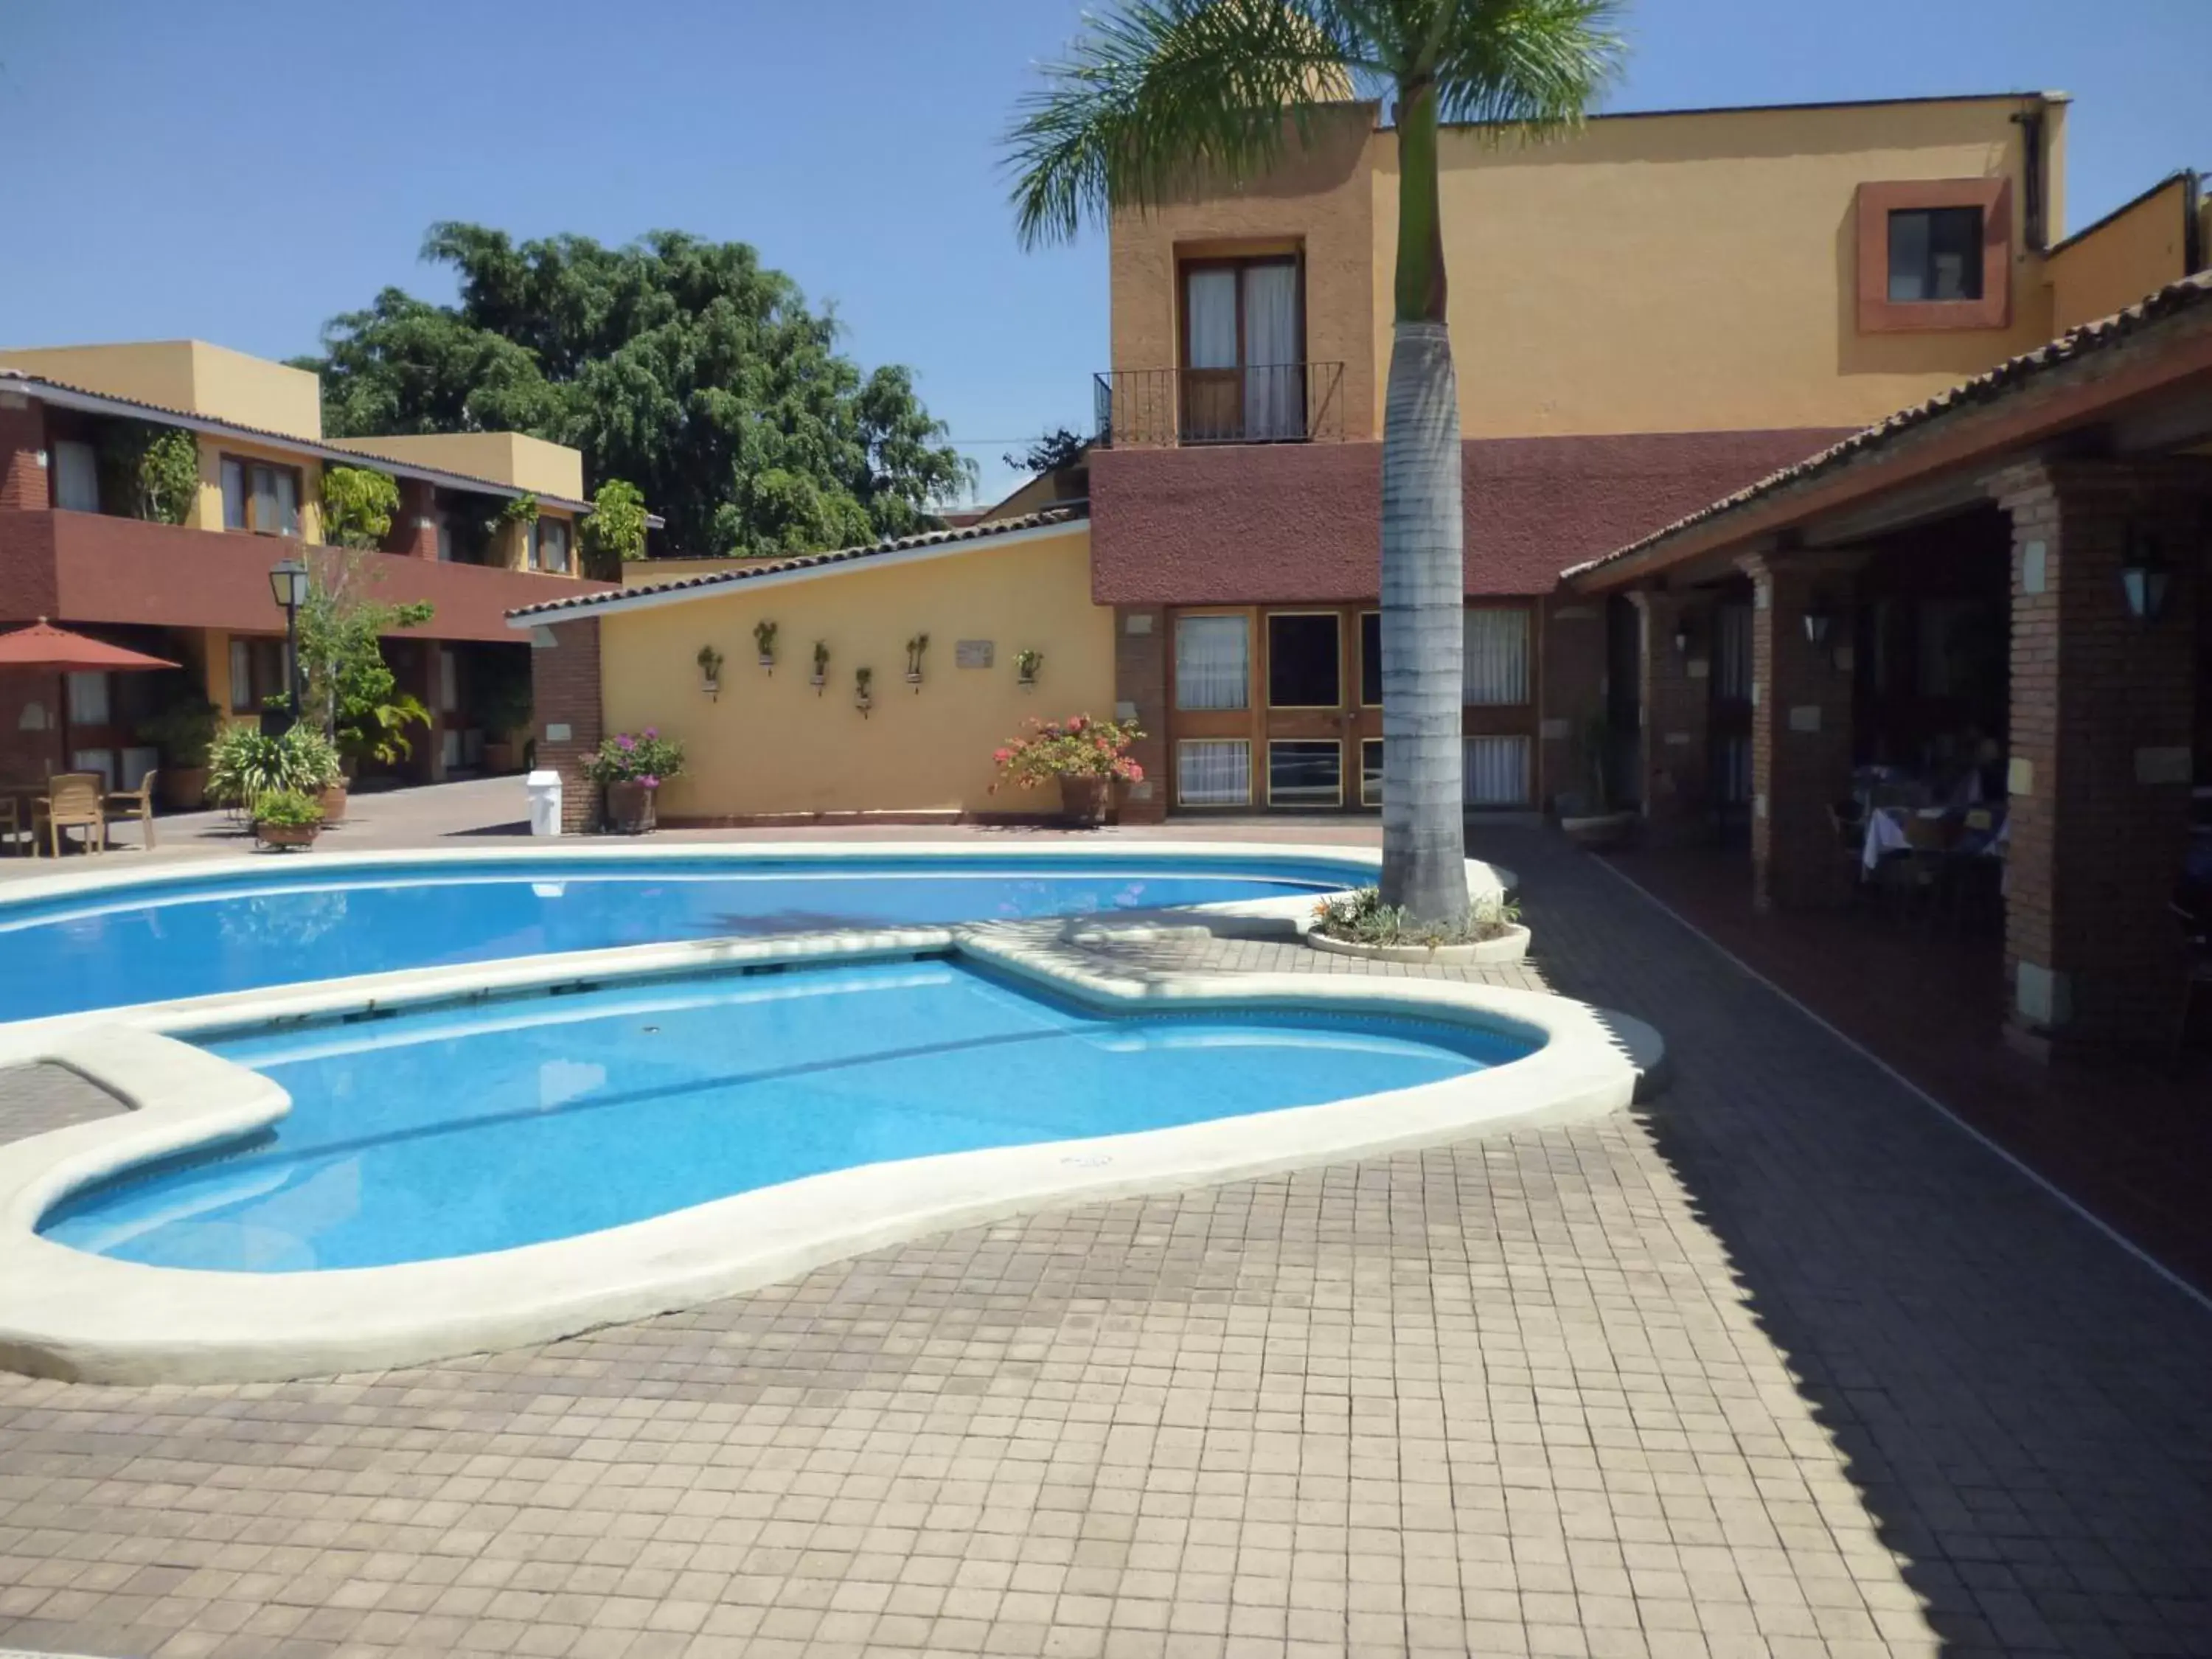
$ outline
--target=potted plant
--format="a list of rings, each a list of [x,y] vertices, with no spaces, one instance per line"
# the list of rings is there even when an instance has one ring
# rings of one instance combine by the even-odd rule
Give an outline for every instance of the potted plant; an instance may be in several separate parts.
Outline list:
[[[1014,659],[1018,686],[1026,690],[1033,690],[1037,683],[1037,675],[1043,659],[1042,652],[1035,649],[1024,649],[1017,653]]]
[[[1610,769],[1613,729],[1604,712],[1592,712],[1582,726],[1582,757],[1591,792],[1587,802],[1569,793],[1557,800],[1561,830],[1579,845],[1590,848],[1614,847],[1626,840],[1635,824],[1635,813],[1611,810]]]
[[[929,636],[926,632],[909,639],[906,643],[907,664],[905,678],[908,684],[916,688],[917,695],[923,678],[921,665],[922,655],[929,644]]]
[[[324,825],[324,813],[317,799],[298,790],[284,789],[264,793],[253,803],[251,813],[253,836],[264,848],[276,849],[311,848]]]
[[[486,770],[497,774],[511,773],[520,769],[520,753],[514,734],[526,731],[532,724],[534,710],[531,678],[527,671],[504,672],[485,686],[481,700],[481,716],[487,733],[483,758]]]
[[[1378,889],[1370,886],[1323,899],[1316,908],[1306,937],[1309,946],[1326,952],[1384,961],[1419,963],[1432,965],[1464,965],[1524,960],[1530,940],[1529,930],[1520,922],[1518,908],[1498,892],[1475,900],[1464,919],[1455,925],[1416,923],[1404,908],[1382,903]]]
[[[210,750],[222,723],[216,706],[202,696],[188,696],[169,704],[138,728],[138,737],[158,746],[161,754],[160,787],[168,805],[180,811],[198,810],[207,796]]]
[[[814,644],[812,653],[813,666],[810,682],[820,696],[826,684],[826,676],[830,653],[825,641],[818,640]]]
[[[759,665],[765,671],[772,673],[775,659],[775,647],[778,625],[774,620],[763,619],[755,623],[752,631],[756,644]]]
[[[325,809],[318,823],[335,822],[324,800],[326,793],[334,793],[339,817],[343,810],[343,777],[336,750],[319,731],[308,725],[295,725],[280,737],[270,737],[253,726],[241,725],[222,730],[210,746],[208,798],[248,817],[264,797],[282,793],[296,793],[315,799]]]
[[[872,668],[862,665],[855,670],[855,706],[866,717],[872,707]]]
[[[1139,781],[1145,774],[1127,751],[1143,734],[1134,723],[1098,720],[1079,714],[1062,721],[1028,720],[1022,734],[994,752],[1000,775],[991,787],[993,792],[1007,783],[1026,791],[1056,781],[1060,789],[1063,818],[1077,827],[1095,827],[1106,822],[1115,781]]]
[[[721,669],[725,659],[723,654],[711,644],[701,646],[696,659],[702,673],[702,689],[711,700],[718,699]]]
[[[684,763],[681,744],[660,736],[655,727],[646,727],[640,734],[618,733],[604,739],[598,751],[585,763],[586,776],[605,788],[607,826],[617,834],[641,834],[656,827],[656,792],[664,782],[682,774]]]

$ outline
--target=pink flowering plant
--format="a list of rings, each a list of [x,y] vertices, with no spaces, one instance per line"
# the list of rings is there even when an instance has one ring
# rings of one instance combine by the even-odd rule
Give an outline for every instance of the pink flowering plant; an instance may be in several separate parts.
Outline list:
[[[655,727],[649,726],[637,733],[620,732],[604,739],[599,750],[586,764],[586,776],[599,784],[636,783],[648,789],[656,789],[661,783],[681,775],[684,765],[682,746],[675,740],[661,737]]]
[[[1095,720],[1083,714],[1059,721],[1028,720],[1023,733],[994,752],[1000,775],[992,787],[994,792],[1006,783],[1028,791],[1064,777],[1106,777],[1138,782],[1144,775],[1141,767],[1127,752],[1143,734],[1134,722]]]

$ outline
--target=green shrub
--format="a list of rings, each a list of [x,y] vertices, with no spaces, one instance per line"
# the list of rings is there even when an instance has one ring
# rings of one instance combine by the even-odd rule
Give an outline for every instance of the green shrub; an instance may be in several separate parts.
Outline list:
[[[288,793],[314,794],[339,782],[343,775],[336,748],[310,725],[295,725],[281,738],[267,737],[253,726],[236,726],[222,732],[209,746],[209,798],[219,804],[236,807],[257,806],[264,797]]]
[[[255,824],[283,828],[294,828],[321,824],[325,815],[319,804],[314,798],[295,790],[279,790],[259,796],[254,802],[252,816]]]
[[[398,483],[390,475],[367,468],[333,465],[325,469],[321,484],[324,538],[326,543],[355,550],[373,550],[382,546],[401,500]]]
[[[1491,895],[1475,902],[1459,925],[1416,923],[1404,908],[1384,904],[1376,888],[1366,887],[1322,901],[1316,908],[1313,931],[1332,938],[1372,945],[1416,945],[1431,947],[1485,941],[1504,937],[1519,920],[1519,908],[1500,895]]]

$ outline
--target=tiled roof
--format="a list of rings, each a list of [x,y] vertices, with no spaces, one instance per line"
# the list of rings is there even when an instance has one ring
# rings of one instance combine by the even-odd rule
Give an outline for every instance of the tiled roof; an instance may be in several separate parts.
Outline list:
[[[1603,568],[1788,489],[1837,471],[1945,417],[2000,400],[2067,365],[2115,348],[2176,316],[2212,301],[2212,270],[2173,283],[2112,316],[2087,323],[2033,350],[2020,355],[1919,404],[1909,406],[1801,461],[1796,462],[1600,558],[1569,568],[1561,575],[1569,580]]]
[[[751,580],[772,575],[854,562],[941,545],[984,541],[1014,533],[1074,522],[1088,517],[1088,503],[1080,501],[1066,502],[1038,513],[885,540],[869,544],[780,558],[766,558],[732,569],[599,593],[581,594],[508,611],[510,620],[595,611],[644,599],[654,599]]]
[[[406,461],[208,415],[173,408],[79,386],[0,364],[0,390],[20,388],[33,397],[40,387],[204,430],[235,435],[307,453],[342,465],[364,466],[510,498],[532,493],[516,485],[419,462]],[[586,514],[594,510],[590,501],[539,493],[535,498],[545,504]]]

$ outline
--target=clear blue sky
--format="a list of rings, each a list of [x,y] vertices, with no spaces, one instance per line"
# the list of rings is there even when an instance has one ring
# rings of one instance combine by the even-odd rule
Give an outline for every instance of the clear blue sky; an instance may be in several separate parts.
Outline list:
[[[0,153],[10,157],[0,285],[0,342],[31,344],[193,335],[272,357],[313,349],[322,320],[391,283],[446,299],[451,284],[415,258],[424,227],[441,217],[483,221],[526,236],[570,230],[617,243],[653,227],[750,241],[841,315],[856,357],[912,364],[928,404],[983,467],[986,497],[1007,482],[1000,452],[1049,426],[1087,422],[1090,375],[1108,356],[1103,240],[1025,256],[1014,245],[994,146],[1012,100],[1078,27],[1079,0],[817,0],[807,5],[664,0],[625,8],[562,0],[380,0],[376,5],[152,3],[150,0],[0,0]],[[2178,167],[2212,167],[2212,0],[1631,0],[1632,68],[1607,108],[1650,108],[2039,88],[2072,92],[2069,221],[2078,228]]]

